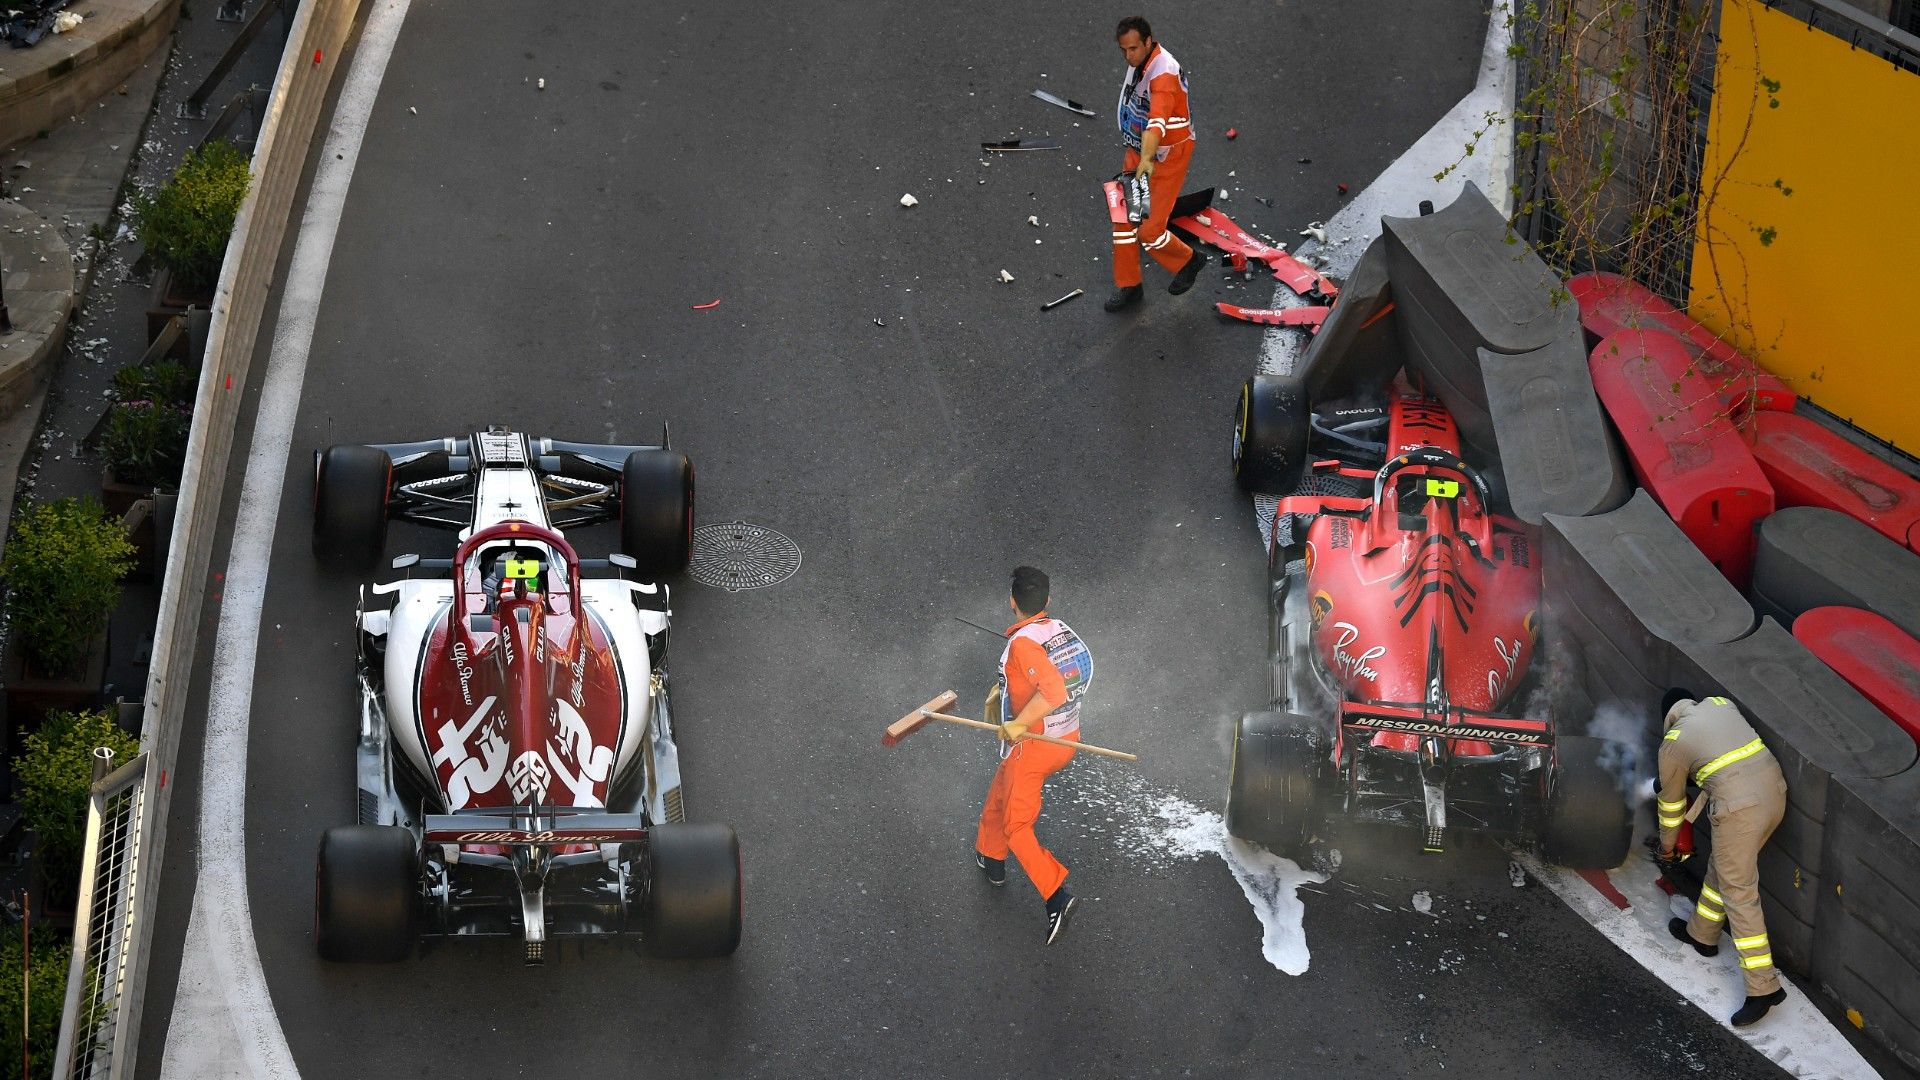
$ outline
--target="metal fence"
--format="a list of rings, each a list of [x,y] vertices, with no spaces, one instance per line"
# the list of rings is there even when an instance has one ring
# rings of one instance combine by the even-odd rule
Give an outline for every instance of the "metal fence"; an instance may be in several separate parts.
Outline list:
[[[143,754],[107,775],[97,777],[91,791],[72,954],[53,1075],[91,1080],[112,1075],[111,1065],[132,1035],[120,1010],[135,939],[135,911],[141,883],[137,867],[146,792],[147,756]],[[105,773],[111,751],[96,749],[96,773]]]

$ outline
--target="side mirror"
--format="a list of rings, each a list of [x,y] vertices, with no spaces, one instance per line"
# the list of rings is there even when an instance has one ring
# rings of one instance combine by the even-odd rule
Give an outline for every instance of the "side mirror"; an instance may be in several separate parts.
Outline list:
[[[416,553],[406,553],[393,558],[391,565],[395,571],[406,572],[406,576],[410,578],[410,569],[420,561],[420,556]]]
[[[633,571],[637,569],[637,561],[631,556],[621,552],[614,552],[608,555],[608,562],[620,570],[620,578],[625,579],[627,571]]]

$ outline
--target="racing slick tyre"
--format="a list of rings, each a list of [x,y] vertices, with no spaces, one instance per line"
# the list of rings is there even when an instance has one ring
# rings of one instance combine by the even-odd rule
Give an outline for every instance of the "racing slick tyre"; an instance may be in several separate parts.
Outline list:
[[[1602,739],[1583,736],[1561,736],[1557,744],[1558,763],[1542,836],[1544,853],[1553,863],[1574,869],[1614,869],[1626,860],[1631,840],[1631,811],[1614,772],[1604,764],[1608,759],[1620,759],[1621,751]]]
[[[1260,844],[1285,857],[1300,859],[1320,827],[1321,809],[1317,789],[1327,743],[1311,720],[1294,714],[1267,712],[1244,714],[1236,728],[1225,819],[1228,833],[1238,838]]]
[[[1245,490],[1282,496],[1291,494],[1299,485],[1305,469],[1311,427],[1309,402],[1303,382],[1288,376],[1259,375],[1247,380],[1240,395],[1233,441],[1233,465],[1237,481]]]
[[[730,956],[737,948],[741,937],[742,887],[738,838],[730,826],[708,823],[667,823],[649,829],[648,870],[649,889],[641,913],[641,929],[647,949],[654,956],[677,958],[705,958]]]
[[[320,561],[346,568],[365,570],[375,565],[384,548],[392,467],[388,453],[377,448],[363,445],[335,445],[322,452],[317,463],[314,503],[313,552]]]
[[[315,933],[319,954],[329,961],[361,963],[395,962],[405,959],[413,947],[419,876],[417,844],[411,831],[398,826],[354,825],[329,828],[320,839],[316,870]]]
[[[686,454],[662,449],[646,449],[633,452],[625,460],[620,498],[620,545],[622,552],[633,558],[641,575],[658,578],[681,572],[690,566],[694,520],[694,469]]]

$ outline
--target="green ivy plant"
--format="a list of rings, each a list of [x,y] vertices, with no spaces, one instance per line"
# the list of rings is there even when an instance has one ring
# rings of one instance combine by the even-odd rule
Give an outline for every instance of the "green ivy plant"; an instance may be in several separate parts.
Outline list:
[[[218,139],[188,154],[171,179],[152,194],[136,194],[132,201],[134,228],[147,253],[171,272],[180,288],[199,291],[211,288],[217,281],[225,249],[250,181],[248,158],[235,145]]]
[[[164,359],[155,362],[130,365],[116,373],[113,382],[114,397],[119,402],[150,401],[182,406],[190,404],[196,389],[197,377],[187,366],[176,360]]]
[[[0,995],[0,1046],[12,1052],[0,1054],[0,1080],[18,1080],[22,1074],[22,998],[26,999],[31,1028],[24,1043],[31,1049],[31,1080],[46,1080],[52,1076],[57,1036],[62,1017],[71,953],[70,941],[34,930],[31,943],[31,964],[25,986],[21,977],[24,948],[17,927],[9,927],[0,938]]]
[[[50,713],[39,729],[25,738],[25,752],[13,762],[23,820],[36,831],[40,842],[39,855],[46,879],[50,903],[69,904],[75,897],[81,869],[94,748],[105,746],[114,750],[114,763],[125,763],[138,753],[138,742],[119,727],[107,711],[57,712]]]
[[[118,402],[111,409],[103,442],[103,454],[117,481],[143,487],[154,487],[177,483],[182,471],[192,418],[191,409],[151,399]]]
[[[17,515],[14,535],[0,556],[0,579],[4,579],[11,630],[30,665],[45,677],[69,677],[84,664],[89,646],[119,601],[121,581],[134,565],[135,551],[118,522],[108,516],[96,500],[70,498],[30,505]]]

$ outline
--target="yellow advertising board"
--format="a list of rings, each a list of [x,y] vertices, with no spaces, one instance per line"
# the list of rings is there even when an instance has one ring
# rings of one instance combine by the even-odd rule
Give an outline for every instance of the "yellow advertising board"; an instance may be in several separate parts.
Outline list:
[[[1920,137],[1920,77],[1755,0],[1723,0],[1708,144],[1703,159],[1701,197],[1706,203],[1692,261],[1690,312],[1813,402],[1911,453],[1920,453]]]

